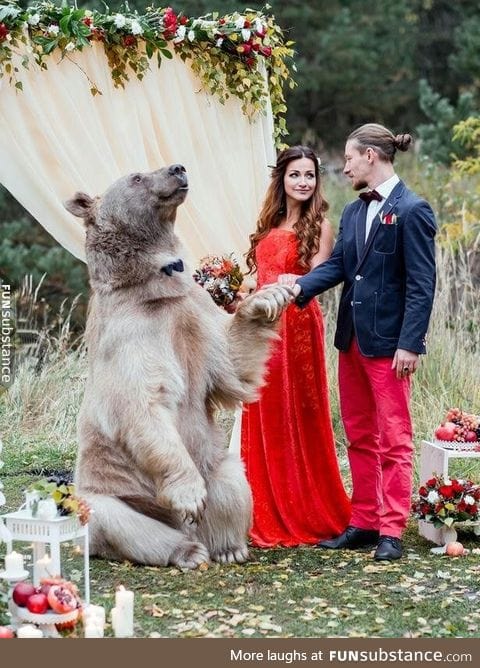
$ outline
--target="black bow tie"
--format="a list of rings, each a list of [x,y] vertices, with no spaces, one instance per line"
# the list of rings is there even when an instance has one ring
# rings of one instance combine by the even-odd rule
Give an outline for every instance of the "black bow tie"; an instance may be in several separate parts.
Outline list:
[[[168,276],[172,276],[173,272],[173,271],[182,272],[184,271],[184,266],[183,261],[180,259],[163,267],[162,266],[161,271],[165,272]]]
[[[363,192],[359,194],[359,198],[361,199],[368,204],[373,200],[377,201],[381,201],[384,199],[383,198],[379,192],[375,190],[371,190],[369,191]]]

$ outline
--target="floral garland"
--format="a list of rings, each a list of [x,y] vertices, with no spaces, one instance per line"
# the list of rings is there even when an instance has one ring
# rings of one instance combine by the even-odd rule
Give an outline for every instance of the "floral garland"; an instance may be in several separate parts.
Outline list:
[[[293,42],[285,41],[282,30],[275,22],[274,17],[252,10],[219,17],[217,13],[198,18],[188,17],[181,13],[176,14],[171,7],[159,9],[149,6],[143,16],[125,6],[122,12],[112,14],[106,5],[106,13],[45,2],[35,2],[27,9],[22,9],[15,0],[0,0],[0,77],[7,76],[11,84],[22,90],[18,69],[12,60],[22,42],[27,48],[22,50],[22,66],[27,67],[32,56],[42,69],[47,69],[47,57],[58,48],[61,52],[62,58],[95,42],[101,42],[106,54],[115,86],[124,87],[131,71],[141,80],[149,68],[149,61],[156,56],[159,66],[163,58],[172,59],[172,49],[179,54],[183,61],[189,60],[193,71],[197,74],[209,92],[216,95],[222,104],[232,94],[242,101],[242,111],[250,117],[259,112],[264,112],[270,98],[275,124],[274,136],[278,146],[286,133],[284,85],[295,86],[286,62],[293,57]],[[265,64],[268,78],[268,91],[259,65],[262,60]],[[101,94],[95,83],[90,81],[92,95]]]

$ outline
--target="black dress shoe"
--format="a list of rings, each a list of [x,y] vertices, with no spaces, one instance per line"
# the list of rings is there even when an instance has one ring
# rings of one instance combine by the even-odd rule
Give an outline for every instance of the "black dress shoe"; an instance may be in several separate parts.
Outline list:
[[[401,540],[399,538],[382,535],[379,539],[377,548],[374,555],[374,560],[385,561],[389,561],[401,558],[403,553],[403,548]]]
[[[376,544],[379,536],[379,532],[375,530],[370,530],[362,529],[352,526],[348,526],[344,532],[337,537],[329,540],[319,542],[316,547],[328,549],[355,549],[363,547],[370,547]]]

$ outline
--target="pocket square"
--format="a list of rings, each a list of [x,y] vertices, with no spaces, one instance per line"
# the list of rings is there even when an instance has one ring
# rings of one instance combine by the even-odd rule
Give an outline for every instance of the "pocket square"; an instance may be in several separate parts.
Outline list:
[[[397,215],[394,213],[389,213],[385,214],[381,214],[381,224],[388,225],[396,225],[397,223]]]

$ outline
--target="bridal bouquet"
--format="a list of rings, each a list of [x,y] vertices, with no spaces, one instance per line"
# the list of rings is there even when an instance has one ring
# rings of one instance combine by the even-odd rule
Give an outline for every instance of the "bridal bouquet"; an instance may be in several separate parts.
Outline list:
[[[455,522],[472,521],[480,519],[480,485],[476,485],[472,481],[455,479],[445,480],[440,476],[435,475],[418,489],[418,498],[412,503],[412,511],[415,517],[433,523],[436,528],[444,526],[451,527]]]
[[[238,297],[238,292],[243,280],[243,274],[235,258],[233,252],[228,256],[216,256],[210,255],[202,258],[200,266],[195,272],[193,276],[196,282],[207,290],[216,304],[229,312],[233,312],[235,303]]]

